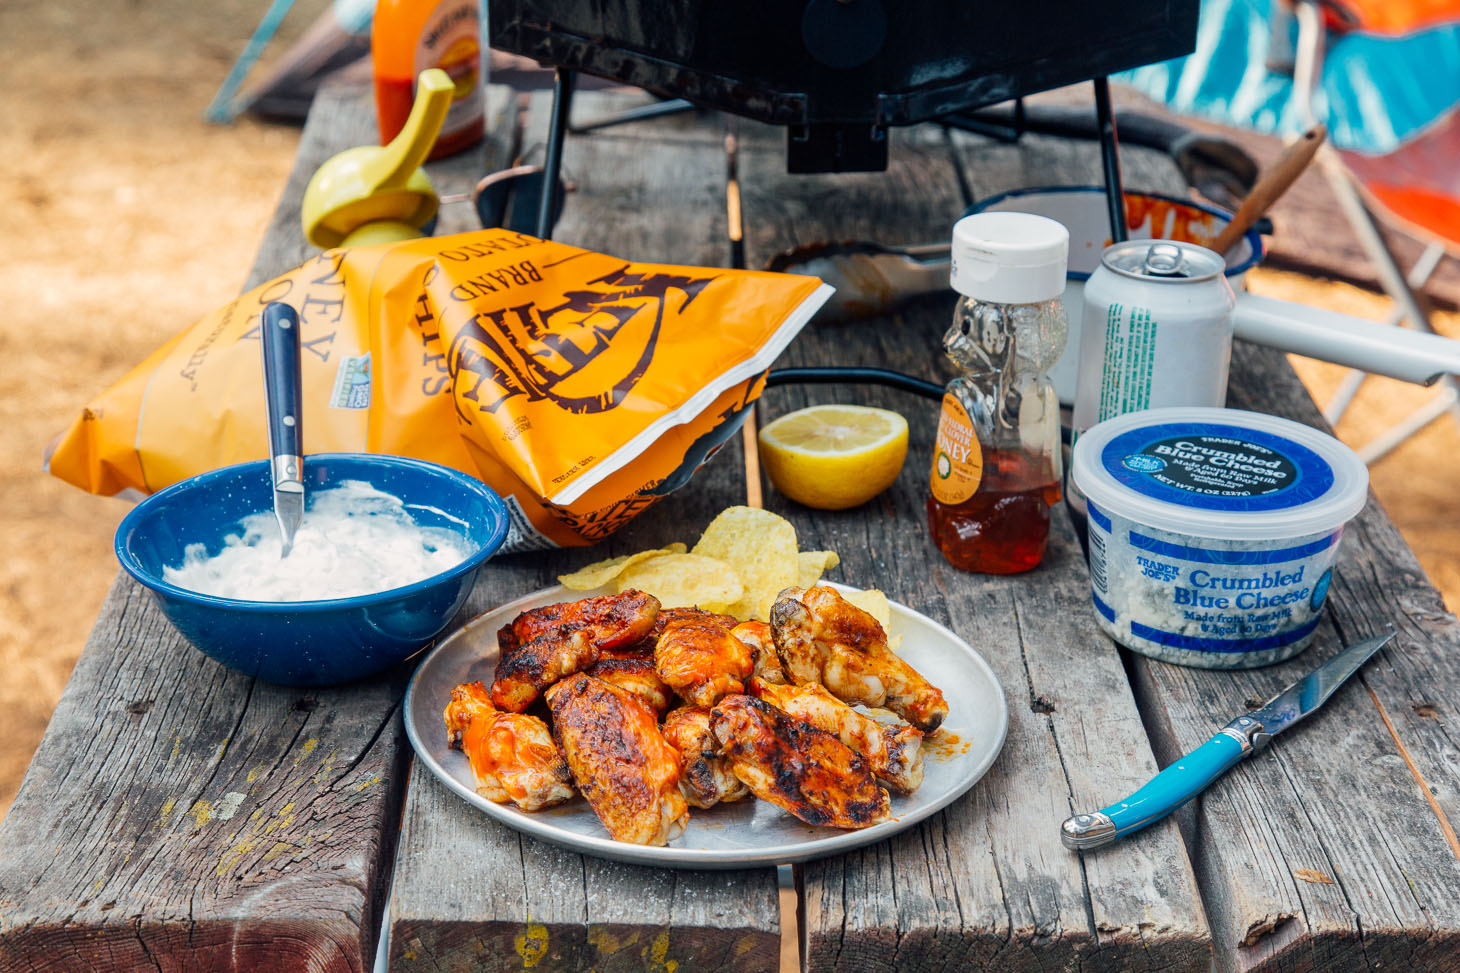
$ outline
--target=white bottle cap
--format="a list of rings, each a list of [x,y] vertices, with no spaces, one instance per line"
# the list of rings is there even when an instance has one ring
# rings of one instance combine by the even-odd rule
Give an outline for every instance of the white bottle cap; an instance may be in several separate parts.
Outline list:
[[[982,212],[962,218],[953,226],[950,285],[961,294],[984,301],[1007,304],[1023,304],[1041,302],[1061,296],[1065,287],[1070,232],[1060,223],[1044,216],[1014,212]]]

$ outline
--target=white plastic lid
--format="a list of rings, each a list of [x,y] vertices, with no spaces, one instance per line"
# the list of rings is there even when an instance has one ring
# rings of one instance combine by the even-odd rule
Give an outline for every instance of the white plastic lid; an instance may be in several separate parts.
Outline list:
[[[1074,447],[1071,473],[1074,483],[1096,508],[1153,528],[1214,539],[1235,540],[1292,538],[1337,529],[1358,513],[1367,501],[1368,469],[1354,451],[1330,435],[1286,419],[1253,412],[1205,407],[1176,407],[1133,412],[1097,424],[1080,436]]]
[[[952,287],[963,295],[994,303],[1017,304],[1041,302],[1060,296],[1065,288],[1070,234],[1064,225],[1047,217],[1025,213],[996,211],[977,213],[960,219],[953,228],[950,279]]]

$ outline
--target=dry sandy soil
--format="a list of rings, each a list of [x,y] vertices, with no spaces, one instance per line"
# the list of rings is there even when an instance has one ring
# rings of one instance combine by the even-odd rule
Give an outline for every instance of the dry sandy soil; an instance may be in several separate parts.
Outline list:
[[[7,808],[117,569],[110,542],[125,505],[90,496],[50,478],[39,469],[43,450],[88,400],[175,332],[237,293],[284,181],[298,139],[296,130],[244,122],[223,129],[203,122],[202,112],[266,6],[263,0],[120,0],[105,4],[58,0],[4,0],[0,7],[0,169],[0,350],[6,385],[0,408],[0,530],[9,551],[0,566],[0,812]],[[1374,486],[1453,605],[1460,604],[1460,502],[1453,484],[1460,469],[1460,433],[1453,422],[1441,421],[1373,469]],[[1253,288],[1382,319],[1388,302],[1348,287],[1266,272],[1254,275]],[[1359,442],[1433,393],[1377,379],[1370,382],[1340,434]],[[324,0],[302,0],[270,50],[279,51],[322,9]],[[1302,362],[1299,369],[1323,401],[1341,370]],[[1450,315],[1441,326],[1460,335],[1460,318]]]
[[[238,293],[290,167],[298,136],[295,129],[247,123],[222,128],[205,123],[201,115],[266,5],[256,0],[77,2],[73,0],[5,0],[0,12],[0,152],[8,161],[0,175],[0,350],[6,384],[0,402],[0,530],[9,550],[0,567],[0,811],[9,805],[117,569],[110,538],[127,507],[120,501],[92,497],[41,472],[42,451],[89,400],[177,330]],[[287,23],[297,31],[323,4],[301,2]]]

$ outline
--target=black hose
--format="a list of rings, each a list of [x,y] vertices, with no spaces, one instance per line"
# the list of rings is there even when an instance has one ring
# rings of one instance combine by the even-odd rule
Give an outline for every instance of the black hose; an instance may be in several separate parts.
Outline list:
[[[768,371],[766,379],[766,387],[794,384],[841,384],[845,383],[878,384],[911,392],[933,400],[941,400],[944,393],[944,386],[886,369],[866,367],[800,367],[775,369]]]
[[[766,388],[796,384],[878,384],[907,391],[935,401],[941,401],[945,391],[942,385],[891,370],[868,367],[800,367],[773,369],[766,374]],[[1062,441],[1067,445],[1072,444],[1071,429],[1061,426]]]

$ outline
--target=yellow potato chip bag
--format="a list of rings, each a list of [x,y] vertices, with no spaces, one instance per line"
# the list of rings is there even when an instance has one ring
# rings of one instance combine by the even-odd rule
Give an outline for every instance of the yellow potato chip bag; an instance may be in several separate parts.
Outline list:
[[[729,607],[728,613],[742,620],[768,620],[770,607],[781,590],[796,584],[799,572],[795,529],[788,521],[764,509],[736,506],[727,508],[715,517],[692,549],[692,553],[715,558],[731,566],[744,584],[744,595]]]
[[[557,578],[566,589],[577,591],[593,590],[607,584],[633,565],[645,560],[665,554],[684,554],[687,550],[686,544],[676,542],[663,549],[652,549],[599,561]]]
[[[798,567],[797,586],[804,588],[808,588],[816,585],[824,571],[837,566],[840,562],[839,556],[833,551],[807,551],[799,552],[797,556]]]
[[[431,461],[477,476],[502,496],[509,510],[509,532],[502,552],[592,544],[686,483],[710,454],[733,437],[764,386],[764,373],[832,291],[814,277],[720,268],[640,263],[498,228],[462,234],[327,251],[207,315],[170,340],[84,409],[46,457],[51,474],[95,493],[152,492],[194,474],[268,456],[257,322],[265,304],[281,300],[297,309],[301,325],[304,452],[388,452]]]
[[[663,608],[700,607],[712,611],[721,611],[741,598],[744,589],[740,579],[729,565],[716,559],[691,553],[680,553],[655,556],[635,564],[618,576],[618,591],[633,588],[655,596]]]

